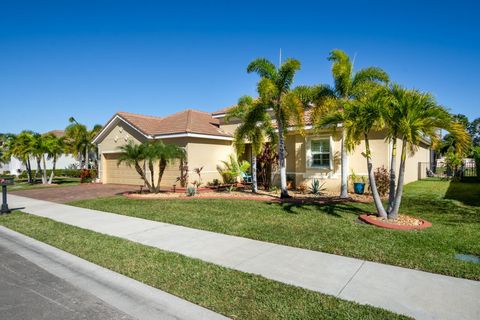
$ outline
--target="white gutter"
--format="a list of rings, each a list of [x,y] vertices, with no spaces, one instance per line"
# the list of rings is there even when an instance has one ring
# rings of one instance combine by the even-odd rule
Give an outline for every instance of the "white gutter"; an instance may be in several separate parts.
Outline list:
[[[154,136],[153,139],[159,139],[180,138],[185,137],[198,138],[202,138],[207,139],[218,140],[233,141],[233,137],[224,136],[216,135],[209,135],[205,134],[191,133],[187,132],[187,133],[164,134]]]

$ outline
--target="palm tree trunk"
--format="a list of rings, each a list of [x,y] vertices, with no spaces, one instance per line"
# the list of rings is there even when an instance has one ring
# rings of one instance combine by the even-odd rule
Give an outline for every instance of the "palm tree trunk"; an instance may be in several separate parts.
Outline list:
[[[389,199],[387,212],[391,212],[391,211],[393,207],[393,203],[395,198],[396,180],[396,167],[397,145],[397,139],[395,135],[392,139],[392,150],[390,168],[390,172],[389,193]]]
[[[41,169],[41,160],[40,156],[36,156],[37,167],[35,173],[35,179],[37,178],[39,173]]]
[[[88,145],[86,145],[85,148],[85,169],[88,169]]]
[[[156,192],[157,194],[160,190],[160,186],[162,178],[167,166],[167,161],[164,159],[160,159],[159,162],[159,174],[157,182]]]
[[[403,193],[404,176],[405,172],[406,158],[406,150],[407,144],[404,139],[402,143],[401,157],[398,181],[397,188],[393,205],[391,212],[389,212],[388,217],[390,219],[396,219],[398,216],[398,214],[400,206]]]
[[[368,173],[370,187],[374,201],[377,210],[377,214],[380,218],[381,217],[387,218],[387,213],[384,208],[379,194],[376,185],[376,183],[373,171],[373,166],[371,162],[371,154],[368,137],[366,133],[365,136],[366,154]]]
[[[279,160],[280,176],[281,198],[290,198],[290,194],[289,196],[287,186],[286,179],[286,168],[285,149],[284,132],[283,123],[281,117],[277,117],[279,140]]]
[[[257,193],[258,189],[257,180],[257,156],[252,150],[252,191],[253,193]]]
[[[48,184],[52,184],[55,173],[57,157],[55,155],[53,158],[52,171],[50,175],[49,181]]]
[[[30,160],[27,156],[27,158],[25,162],[27,174],[28,183],[32,183],[32,178],[31,165]]]
[[[341,148],[341,187],[340,198],[348,198],[348,157],[346,145],[345,141],[346,133],[346,129],[344,128],[342,133]]]
[[[43,184],[47,184],[47,171],[46,164],[45,153],[42,157],[43,166],[42,177],[42,182]]]
[[[142,169],[138,162],[136,161],[134,166],[137,172],[141,177],[144,181],[145,185],[146,185],[150,192],[154,193],[155,190],[152,187],[145,175],[145,173]]]
[[[148,160],[148,165],[150,173],[151,186],[156,190],[157,189],[155,185],[154,178],[154,167],[152,159]],[[157,186],[158,188],[158,185]]]

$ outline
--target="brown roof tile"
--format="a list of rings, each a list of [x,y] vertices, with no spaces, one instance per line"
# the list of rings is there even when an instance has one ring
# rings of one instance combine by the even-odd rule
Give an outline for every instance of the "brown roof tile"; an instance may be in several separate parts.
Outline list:
[[[231,135],[221,130],[217,119],[212,118],[211,114],[201,111],[188,109],[163,118],[152,116],[147,116],[123,112],[118,112],[117,114],[139,130],[145,134],[154,136],[159,135],[191,133],[220,136],[230,137]]]
[[[228,110],[236,106],[237,105],[232,105],[234,106],[230,106],[222,108],[211,113],[212,115],[212,116],[224,114],[224,113],[228,112]]]
[[[52,130],[45,133],[48,134],[52,134],[58,138],[63,137],[65,135],[65,131],[63,130]]]

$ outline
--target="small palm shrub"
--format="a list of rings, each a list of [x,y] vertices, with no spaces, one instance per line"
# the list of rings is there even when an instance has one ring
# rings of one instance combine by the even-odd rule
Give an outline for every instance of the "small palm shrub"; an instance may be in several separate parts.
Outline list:
[[[217,166],[218,171],[222,177],[224,184],[232,184],[237,182],[239,178],[241,178],[242,174],[246,174],[250,166],[249,161],[243,161],[239,162],[234,154],[229,156],[229,161],[222,161],[223,166]]]

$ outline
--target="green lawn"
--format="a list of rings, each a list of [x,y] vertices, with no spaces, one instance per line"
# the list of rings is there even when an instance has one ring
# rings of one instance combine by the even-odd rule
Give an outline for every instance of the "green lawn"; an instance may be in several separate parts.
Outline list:
[[[42,188],[48,188],[61,187],[79,185],[80,183],[80,178],[57,177],[56,176],[53,180],[53,185],[48,186],[41,184],[41,180],[37,180],[37,182],[33,184],[29,184],[28,182],[20,180],[21,181],[15,181],[14,185],[8,186],[8,191],[26,190]]]
[[[349,302],[330,296],[269,280],[260,276],[244,273],[180,255],[160,250],[122,239],[105,235],[47,219],[18,212],[7,215],[0,216],[0,224],[71,253],[87,260],[183,298],[235,319],[403,319],[403,317],[381,309]]]
[[[73,205],[117,213],[255,239],[326,252],[459,277],[480,280],[480,264],[459,261],[454,258],[454,253],[464,253],[480,256],[480,184],[430,180],[424,180],[407,185],[400,212],[427,219],[433,223],[433,227],[420,231],[403,231],[387,230],[355,223],[356,216],[361,213],[373,210],[373,205],[349,203],[320,206],[311,205],[279,204],[239,200],[204,199],[182,200],[133,200],[121,196],[76,202]]]

